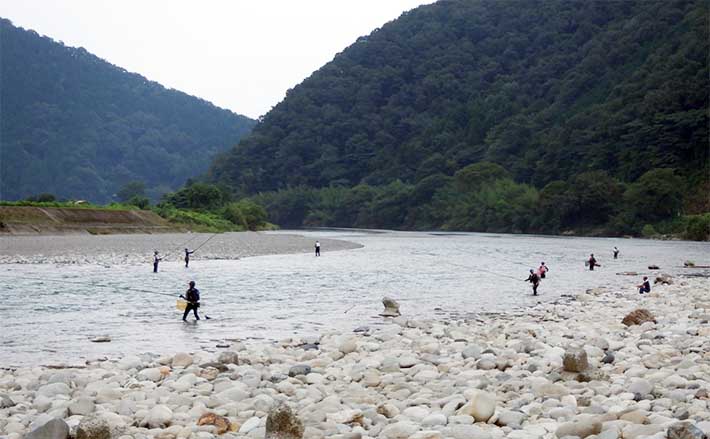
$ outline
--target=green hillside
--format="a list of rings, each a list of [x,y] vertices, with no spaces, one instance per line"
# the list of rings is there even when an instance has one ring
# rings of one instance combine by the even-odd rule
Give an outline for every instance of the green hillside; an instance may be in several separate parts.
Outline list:
[[[168,89],[137,74],[130,73],[91,54],[82,48],[69,47],[34,32],[13,26],[9,20],[0,20],[0,198],[13,200],[48,191],[61,197],[106,202],[125,184],[132,181],[144,181],[150,195],[157,198],[161,193],[176,189],[189,178],[205,172],[213,155],[236,143],[251,130],[254,121],[178,91]]]
[[[448,0],[412,10],[356,42],[295,88],[254,129],[251,135],[212,163],[209,179],[229,185],[237,195],[251,195],[267,206],[272,220],[283,225],[324,225],[403,228],[557,232],[569,229],[601,229],[618,233],[639,233],[643,225],[671,220],[681,213],[697,213],[708,210],[708,1],[514,1]]]

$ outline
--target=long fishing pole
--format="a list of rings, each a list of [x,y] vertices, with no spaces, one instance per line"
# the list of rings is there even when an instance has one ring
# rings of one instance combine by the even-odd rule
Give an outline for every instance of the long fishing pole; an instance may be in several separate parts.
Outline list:
[[[187,245],[190,242],[194,240],[198,235],[199,234],[194,234],[191,238],[182,244],[177,247],[181,250],[186,247],[183,246]]]
[[[215,233],[211,236],[204,242],[194,250],[193,251],[195,252],[205,245],[206,244],[219,233]]]
[[[74,281],[63,279],[40,278],[28,277],[14,277],[13,275],[13,279],[18,279],[31,280],[45,282],[65,283],[68,284],[80,285],[92,287],[109,288],[118,290],[118,289],[137,292],[175,297],[175,294],[169,293],[165,293],[128,287],[121,287],[109,285],[99,284],[88,284],[85,282]]]

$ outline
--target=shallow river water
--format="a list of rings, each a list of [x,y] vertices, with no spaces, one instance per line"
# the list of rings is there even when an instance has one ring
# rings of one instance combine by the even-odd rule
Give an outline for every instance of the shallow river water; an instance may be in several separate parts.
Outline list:
[[[270,340],[336,330],[350,331],[362,325],[373,327],[383,324],[381,300],[384,295],[397,299],[405,316],[443,319],[473,316],[481,313],[520,310],[539,301],[552,302],[564,294],[575,294],[590,288],[606,286],[632,293],[650,264],[660,265],[660,272],[679,275],[694,273],[708,274],[708,270],[682,268],[684,260],[710,264],[710,243],[482,234],[336,231],[297,231],[313,240],[324,237],[348,240],[365,246],[358,249],[329,252],[326,246],[318,259],[312,254],[263,256],[232,260],[193,260],[187,270],[179,262],[163,262],[160,273],[152,274],[150,265],[110,264],[3,264],[0,269],[4,297],[0,304],[0,367],[39,364],[82,364],[85,360],[146,352],[169,353],[199,349],[214,350],[217,344],[228,344],[234,340]],[[189,280],[195,280],[203,298],[202,315],[212,319],[184,324],[174,302]],[[532,297],[530,285],[522,281],[543,260],[550,268],[548,276],[541,284],[538,297]],[[592,252],[602,266],[590,272],[583,263]],[[91,343],[91,337],[109,335],[111,343]],[[613,260],[611,249],[617,245],[621,251],[619,260]],[[640,276],[619,276],[616,272],[637,271]]]

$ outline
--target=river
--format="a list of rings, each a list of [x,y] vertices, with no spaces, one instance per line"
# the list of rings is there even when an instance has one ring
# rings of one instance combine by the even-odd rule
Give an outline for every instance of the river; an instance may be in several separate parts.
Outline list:
[[[202,260],[197,256],[186,270],[181,262],[163,262],[160,273],[152,274],[150,264],[113,264],[98,257],[97,263],[57,264],[3,264],[0,269],[4,299],[0,303],[0,367],[40,364],[80,364],[87,360],[147,352],[166,353],[203,349],[216,350],[216,345],[310,335],[335,329],[349,331],[359,326],[375,327],[386,323],[377,315],[382,309],[381,298],[388,295],[398,301],[405,317],[446,319],[471,317],[490,312],[523,312],[527,306],[540,302],[551,304],[562,296],[584,292],[587,288],[606,287],[633,294],[649,264],[661,266],[661,272],[676,276],[691,273],[710,274],[710,270],[681,268],[685,260],[710,263],[710,244],[690,242],[463,233],[336,231],[273,232],[269,234],[299,233],[312,240],[328,238],[352,241],[364,246],[358,249],[331,251],[324,245],[321,258],[308,254],[258,256],[234,260]],[[174,301],[185,289],[189,280],[195,280],[204,301],[200,313],[211,318],[183,324]],[[529,283],[523,282],[530,268],[536,268],[542,260],[551,268],[539,289],[540,295],[533,298]],[[601,266],[590,272],[583,263],[593,252]],[[91,337],[109,335],[111,343],[91,343]],[[619,260],[611,258],[614,245],[620,248]],[[638,277],[615,274],[628,271],[639,272]]]

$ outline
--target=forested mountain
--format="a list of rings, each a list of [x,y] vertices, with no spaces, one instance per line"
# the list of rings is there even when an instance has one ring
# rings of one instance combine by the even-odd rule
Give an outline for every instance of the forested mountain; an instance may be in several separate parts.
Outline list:
[[[16,199],[39,193],[53,193],[61,197],[86,199],[99,202],[110,201],[119,188],[130,181],[143,181],[153,197],[179,187],[189,178],[205,172],[212,157],[249,133],[255,121],[217,107],[208,102],[175,90],[170,90],[137,74],[130,73],[89,53],[85,49],[69,47],[34,32],[13,26],[9,20],[0,20],[0,195],[4,199]]]
[[[257,194],[280,224],[307,224],[529,231],[609,224],[614,220],[632,230],[649,221],[644,212],[620,212],[631,185],[650,172],[648,179],[661,178],[661,187],[676,187],[670,214],[707,209],[708,141],[708,1],[443,0],[411,11],[357,41],[294,89],[256,125],[251,135],[215,161],[208,176],[214,181],[229,184],[238,195]],[[481,167],[494,173],[474,184],[466,178],[480,173]],[[602,198],[597,210],[593,195]],[[501,201],[510,209],[499,212]]]

